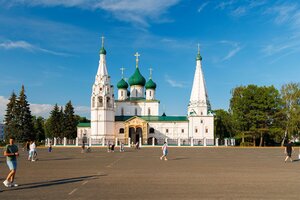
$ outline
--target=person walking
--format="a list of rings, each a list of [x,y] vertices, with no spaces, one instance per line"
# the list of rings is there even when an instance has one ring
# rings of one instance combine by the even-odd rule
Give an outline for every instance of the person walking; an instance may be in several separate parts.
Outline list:
[[[18,149],[18,148],[14,143],[15,138],[14,137],[10,137],[9,142],[8,146],[7,144],[4,150],[4,156],[6,157],[6,161],[9,169],[10,171],[6,179],[3,183],[6,187],[16,187],[19,185],[14,182],[17,168],[17,156],[19,156]]]
[[[50,140],[48,147],[48,152],[52,152],[52,142]]]
[[[161,161],[164,157],[164,159],[165,161],[169,159],[167,159],[168,151],[168,147],[166,142],[165,141],[163,147],[162,145],[162,150],[163,154],[160,158]]]
[[[30,146],[29,155],[28,160],[34,162],[35,162],[37,157],[36,146],[35,141],[32,140]]]
[[[84,153],[85,151],[85,141],[82,142],[82,147],[81,145],[82,149],[81,153]]]
[[[124,152],[124,143],[122,142],[120,146],[120,152]]]
[[[293,151],[294,153],[293,142],[291,141],[289,141],[288,144],[284,145],[287,147],[285,147],[285,151],[286,157],[284,162],[287,162],[288,158],[291,162],[293,162],[292,157],[291,159],[292,153]]]

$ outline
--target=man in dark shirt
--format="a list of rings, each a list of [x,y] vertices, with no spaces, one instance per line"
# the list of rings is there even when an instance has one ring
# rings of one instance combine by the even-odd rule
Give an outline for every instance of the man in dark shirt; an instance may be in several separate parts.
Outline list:
[[[286,162],[289,158],[292,163],[293,161],[291,157],[293,151],[294,153],[293,144],[290,140],[287,145],[286,143],[285,152],[286,156],[285,161]]]
[[[7,165],[8,165],[10,171],[6,179],[3,183],[6,187],[16,187],[18,186],[15,182],[14,184],[14,179],[16,174],[17,166],[17,158],[15,157],[19,156],[18,149],[18,148],[14,143],[14,137],[10,137],[9,142],[8,146],[7,144],[4,150],[4,156],[6,156]]]

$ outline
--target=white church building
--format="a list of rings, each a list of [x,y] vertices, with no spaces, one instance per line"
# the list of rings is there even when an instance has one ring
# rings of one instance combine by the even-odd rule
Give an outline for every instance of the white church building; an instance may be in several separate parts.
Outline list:
[[[117,84],[118,95],[115,99],[114,92],[114,87],[111,82],[106,63],[106,52],[102,38],[102,46],[100,50],[100,57],[98,69],[92,89],[91,100],[91,123],[80,123],[77,128],[77,137],[80,139],[86,138],[95,143],[105,141],[121,141],[126,144],[139,142],[144,145],[161,143],[166,140],[170,143],[177,143],[178,141],[184,145],[184,143],[195,143],[196,146],[202,143],[214,145],[214,117],[210,112],[210,104],[208,98],[202,67],[202,58],[198,47],[193,85],[191,90],[191,94],[187,109],[187,115],[183,116],[167,116],[164,112],[163,116],[159,114],[160,101],[156,97],[157,84],[152,80],[151,72],[148,81],[144,78],[139,69],[139,54],[135,53],[136,59],[136,64],[134,73],[130,77],[126,83],[122,73],[122,78]]]

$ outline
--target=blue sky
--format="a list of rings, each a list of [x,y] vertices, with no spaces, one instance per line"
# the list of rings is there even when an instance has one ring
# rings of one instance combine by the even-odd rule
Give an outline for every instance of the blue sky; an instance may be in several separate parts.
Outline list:
[[[153,67],[153,79],[157,84],[157,97],[161,102],[160,112],[165,110],[168,115],[185,115],[190,95],[195,67],[195,59],[197,52],[197,44],[200,43],[203,69],[210,101],[213,109],[228,109],[232,89],[237,86],[250,84],[265,85],[273,85],[279,89],[284,84],[291,82],[299,82],[300,24],[300,1],[270,0],[229,0],[225,1],[191,0],[30,0],[0,0],[0,121],[3,117],[7,101],[13,90],[18,93],[23,83],[34,115],[47,116],[55,103],[63,105],[71,99],[78,114],[89,117],[89,112],[91,89],[97,71],[101,41],[100,36],[105,35],[105,47],[107,51],[107,64],[114,86],[121,79],[120,67],[125,67],[125,78],[131,77],[135,67],[134,53],[138,51],[141,55],[140,60],[140,69],[145,78],[149,78],[149,68]]]

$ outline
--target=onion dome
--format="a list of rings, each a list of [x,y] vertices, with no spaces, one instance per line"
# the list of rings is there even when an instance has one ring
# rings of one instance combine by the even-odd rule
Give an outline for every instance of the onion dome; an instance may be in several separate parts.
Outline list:
[[[156,89],[156,83],[152,81],[151,77],[147,83],[146,82],[145,88],[148,89]]]
[[[128,83],[122,78],[117,84],[117,88],[120,89],[127,89],[128,87]]]
[[[198,53],[196,58],[197,62],[198,60],[202,61],[202,58],[200,54],[200,45],[198,43]]]
[[[106,51],[104,47],[104,38],[102,35],[101,39],[102,37],[102,46],[100,50],[100,54],[102,54],[106,55]]]
[[[144,77],[141,74],[138,67],[137,67],[133,75],[129,78],[128,83],[131,85],[129,86],[136,85],[145,86],[146,81]]]
[[[106,51],[104,47],[103,46],[100,50],[100,54],[102,54],[106,55]]]

